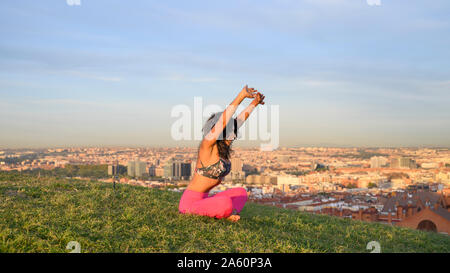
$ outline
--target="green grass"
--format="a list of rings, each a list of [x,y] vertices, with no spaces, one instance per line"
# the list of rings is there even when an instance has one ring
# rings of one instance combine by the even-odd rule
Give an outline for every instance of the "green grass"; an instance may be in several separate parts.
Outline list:
[[[30,176],[0,173],[0,252],[70,252],[64,248],[69,241],[79,241],[82,252],[369,252],[366,248],[367,242],[379,240],[382,252],[450,252],[450,236],[351,220],[311,214],[248,203],[241,214],[241,220],[237,223],[197,216],[178,214],[177,207],[180,194],[166,191],[123,185],[119,185],[114,193],[111,184],[52,178],[37,178]]]

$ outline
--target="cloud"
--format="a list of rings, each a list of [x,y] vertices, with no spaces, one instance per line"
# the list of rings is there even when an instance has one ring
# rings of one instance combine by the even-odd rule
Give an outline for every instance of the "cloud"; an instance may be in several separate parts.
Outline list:
[[[91,73],[84,72],[78,71],[65,71],[70,75],[72,75],[77,76],[83,78],[98,80],[102,81],[113,82],[120,82],[122,79],[118,77],[112,77],[102,76]]]
[[[307,80],[302,80],[298,83],[300,84],[312,87],[329,87],[343,85],[347,83],[343,81],[319,80],[313,80],[309,79]]]
[[[366,0],[367,4],[370,6],[381,6],[381,0]]]
[[[29,100],[28,103],[39,105],[47,105],[68,106],[66,105],[79,106],[100,107],[119,107],[122,105],[120,104],[104,103],[100,102],[81,100],[65,98],[61,98],[59,99],[45,99]]]
[[[163,77],[163,80],[176,81],[190,82],[197,83],[213,82],[218,81],[218,78],[210,77],[191,77],[183,75],[174,75],[167,77]]]

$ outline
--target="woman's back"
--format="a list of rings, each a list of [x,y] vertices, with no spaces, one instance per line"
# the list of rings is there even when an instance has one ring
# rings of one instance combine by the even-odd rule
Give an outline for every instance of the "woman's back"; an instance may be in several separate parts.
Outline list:
[[[223,178],[222,176],[216,177],[215,176],[218,172],[217,168],[220,168],[221,159],[219,155],[217,147],[213,147],[211,154],[202,150],[202,147],[199,148],[199,154],[197,158],[196,167],[193,177],[187,189],[190,190],[200,192],[209,192],[213,188],[219,184]],[[199,155],[202,154],[203,156]],[[216,170],[212,169],[215,168]]]

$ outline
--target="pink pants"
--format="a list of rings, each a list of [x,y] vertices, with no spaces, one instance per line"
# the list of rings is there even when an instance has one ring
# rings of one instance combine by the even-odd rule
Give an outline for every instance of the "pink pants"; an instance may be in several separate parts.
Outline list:
[[[232,188],[234,189],[229,189],[214,195],[215,196],[208,197],[208,193],[197,192],[189,190],[185,190],[181,198],[179,205],[179,212],[183,213],[187,213],[219,218],[225,218],[229,216],[233,213],[239,214],[247,201],[247,191],[243,188]]]

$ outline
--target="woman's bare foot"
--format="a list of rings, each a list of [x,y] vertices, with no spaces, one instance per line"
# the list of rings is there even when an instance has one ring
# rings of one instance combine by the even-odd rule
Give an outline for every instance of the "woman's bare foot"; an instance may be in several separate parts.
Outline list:
[[[232,215],[228,217],[227,220],[234,222],[237,222],[240,218],[240,216],[238,215]]]

